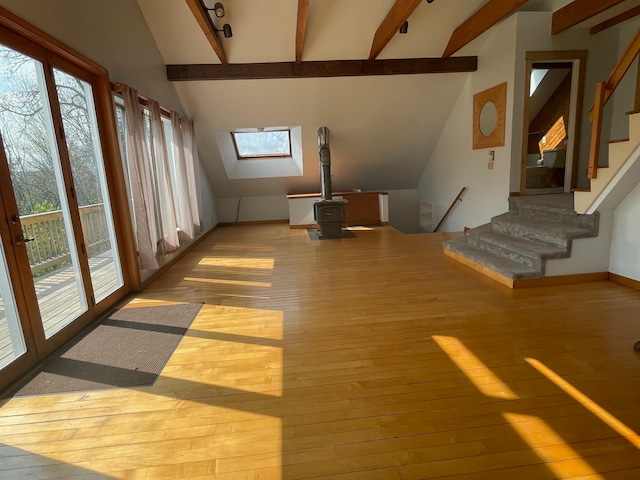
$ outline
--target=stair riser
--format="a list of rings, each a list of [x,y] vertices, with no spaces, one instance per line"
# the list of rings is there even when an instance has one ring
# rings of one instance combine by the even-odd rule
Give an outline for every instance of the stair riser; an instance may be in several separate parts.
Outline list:
[[[530,208],[520,208],[519,212],[520,216],[540,221],[545,221],[567,225],[574,225],[588,230],[591,232],[597,232],[598,228],[598,223],[597,218],[588,216],[583,216],[575,214],[566,214]]]
[[[474,236],[468,236],[468,240],[469,244],[475,247],[495,254],[503,257],[531,267],[541,272],[542,275],[544,263],[540,257],[534,257],[511,250],[500,245],[486,241],[481,238],[478,238]]]
[[[623,159],[627,158],[632,153],[636,146],[629,141],[624,141],[622,142],[609,143],[608,159],[608,163],[611,168],[613,163],[623,163]],[[599,164],[603,164],[602,160]]]
[[[508,235],[519,236],[531,240],[553,245],[566,250],[569,250],[569,242],[567,238],[563,236],[562,237],[551,235],[548,232],[535,228],[528,227],[511,223],[507,221],[494,220],[492,223],[495,231]]]
[[[629,116],[629,139],[635,139],[640,138],[640,114],[637,113]]]

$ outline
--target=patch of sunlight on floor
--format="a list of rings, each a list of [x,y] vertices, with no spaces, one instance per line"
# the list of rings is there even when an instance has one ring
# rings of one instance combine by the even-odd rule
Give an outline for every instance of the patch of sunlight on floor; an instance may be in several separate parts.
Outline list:
[[[225,257],[204,257],[198,264],[198,266],[214,266],[231,267],[244,268],[267,269],[273,269],[275,261],[273,258],[247,258]]]
[[[183,281],[188,281],[201,283],[216,284],[221,284],[237,286],[263,287],[268,288],[272,286],[272,283],[268,282],[245,281],[237,280],[218,279],[212,278],[205,278],[185,277]]]
[[[528,415],[512,413],[502,413],[504,417],[518,434],[529,446],[532,450],[558,478],[566,478],[566,468],[565,461],[570,460],[572,464],[572,475],[594,475],[593,480],[602,479],[593,468],[545,422],[540,418]]]
[[[517,399],[518,397],[509,387],[478,358],[458,339],[454,337],[440,336],[436,335],[432,337],[438,345],[450,358],[475,386],[485,395],[490,397],[506,399]],[[483,381],[478,381],[481,377]]]
[[[602,421],[639,449],[640,447],[640,438],[637,433],[627,426],[588,397],[541,362],[532,358],[524,358],[527,362],[561,389]]]
[[[349,226],[351,227],[346,227],[346,230],[353,231],[371,231],[375,230],[371,227],[361,226]]]

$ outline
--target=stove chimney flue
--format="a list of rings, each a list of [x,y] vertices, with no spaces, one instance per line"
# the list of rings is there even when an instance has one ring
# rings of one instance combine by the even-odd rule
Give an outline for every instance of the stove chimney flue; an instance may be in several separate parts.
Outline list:
[[[331,174],[330,169],[331,161],[329,141],[329,129],[325,126],[319,128],[318,133],[318,142],[320,161],[321,185],[321,194],[323,200],[332,200]]]

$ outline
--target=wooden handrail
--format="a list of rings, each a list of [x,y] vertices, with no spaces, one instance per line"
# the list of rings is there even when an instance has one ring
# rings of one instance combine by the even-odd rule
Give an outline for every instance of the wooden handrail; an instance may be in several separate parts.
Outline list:
[[[640,52],[640,28],[634,37],[631,41],[606,82],[601,82],[596,85],[596,92],[594,103],[591,107],[589,112],[589,116],[592,123],[592,133],[589,159],[588,174],[588,178],[593,179],[597,178],[597,172],[599,160],[599,152],[601,141],[602,113],[607,102],[613,94],[633,62]]]
[[[606,102],[605,98],[606,90],[606,82],[601,82],[596,85],[596,90],[594,108],[591,116],[592,130],[589,157],[588,174],[588,178],[593,179],[597,178],[598,160],[601,141],[601,134],[604,106]]]
[[[462,187],[462,188],[447,210],[442,218],[437,225],[433,232],[434,233],[438,231],[438,230],[446,220],[448,216],[453,209],[456,204],[457,201],[461,200],[462,195],[463,195],[467,188],[466,187]]]

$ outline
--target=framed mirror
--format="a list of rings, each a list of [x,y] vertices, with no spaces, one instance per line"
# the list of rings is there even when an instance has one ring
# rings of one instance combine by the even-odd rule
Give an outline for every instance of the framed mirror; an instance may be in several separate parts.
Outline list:
[[[507,84],[506,82],[474,95],[473,104],[473,149],[487,148],[501,146],[505,146],[505,125],[506,91]]]

